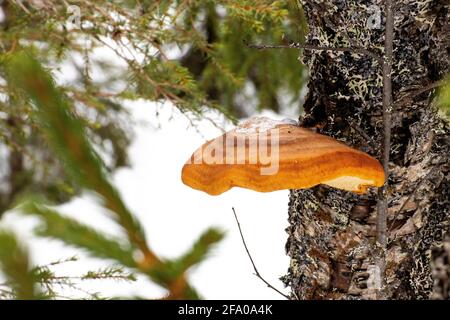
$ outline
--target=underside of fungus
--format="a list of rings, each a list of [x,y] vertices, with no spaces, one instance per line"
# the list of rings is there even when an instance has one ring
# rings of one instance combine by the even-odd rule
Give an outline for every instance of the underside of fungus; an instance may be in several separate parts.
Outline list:
[[[250,119],[234,129],[215,139],[209,141],[195,151],[182,170],[182,182],[195,189],[203,191],[211,195],[218,195],[234,187],[240,187],[262,192],[268,192],[286,189],[305,189],[321,184],[358,193],[365,193],[368,187],[378,187],[383,185],[385,179],[383,169],[379,161],[367,154],[349,147],[342,143],[330,137],[316,133],[308,129],[299,127],[289,122],[277,121],[262,117]]]

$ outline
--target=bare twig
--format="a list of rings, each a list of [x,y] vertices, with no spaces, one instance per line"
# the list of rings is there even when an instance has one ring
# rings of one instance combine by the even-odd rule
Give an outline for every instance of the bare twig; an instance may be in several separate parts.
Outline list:
[[[261,280],[270,288],[287,299],[290,299],[289,296],[283,293],[277,289],[262,277],[257,268],[250,253],[244,238],[240,223],[236,213],[234,207],[232,209],[240,234],[242,241],[248,256],[254,269],[255,275],[257,277]]]
[[[387,216],[388,208],[387,189],[389,177],[389,161],[391,142],[391,119],[392,97],[392,71],[393,49],[394,27],[393,7],[392,0],[385,0],[385,15],[386,19],[384,52],[383,67],[383,141],[383,154],[382,161],[386,180],[384,186],[380,188],[378,192],[377,215],[377,241],[381,248],[379,255],[376,258],[378,267],[380,268],[381,278],[381,287],[377,295],[378,299],[384,299],[383,288],[385,281],[385,251],[387,243]]]
[[[341,47],[323,46],[307,45],[309,44],[292,43],[288,45],[277,45],[255,44],[249,44],[244,42],[248,48],[260,50],[275,49],[300,49],[309,50],[328,51],[343,52],[347,52],[361,54],[369,56],[377,60],[381,65],[383,62],[383,58],[376,53],[365,48],[361,47]]]
[[[386,187],[389,173],[388,168],[390,152],[391,128],[392,89],[391,72],[392,74],[393,44],[393,23],[392,0],[386,0],[385,10],[386,18],[385,45],[385,54],[383,66],[383,135],[383,144],[382,148],[383,154],[382,160],[384,171],[386,178],[386,182],[384,187],[380,188],[379,197],[379,201],[384,203],[381,212],[378,213],[377,234],[377,240],[382,245],[386,245],[386,222],[387,210]]]

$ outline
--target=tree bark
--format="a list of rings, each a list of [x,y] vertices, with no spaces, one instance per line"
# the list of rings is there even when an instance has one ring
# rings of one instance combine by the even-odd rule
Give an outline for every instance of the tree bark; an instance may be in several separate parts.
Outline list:
[[[391,111],[391,141],[387,195],[388,201],[386,250],[376,245],[377,190],[372,190],[366,195],[359,195],[325,186],[319,186],[306,190],[292,190],[290,196],[288,238],[286,250],[291,259],[289,270],[283,280],[291,289],[292,299],[375,299],[380,289],[386,299],[412,299],[449,298],[448,242],[444,246],[443,241],[449,233],[450,211],[450,132],[448,122],[438,111],[434,98],[436,83],[449,72],[449,4],[445,1],[423,1],[404,0],[394,2],[394,53],[392,69],[392,88],[394,105]],[[302,57],[310,72],[307,95],[304,106],[305,114],[300,118],[301,126],[316,128],[319,132],[334,137],[381,160],[384,137],[383,130],[382,64],[373,57],[355,52],[305,50]],[[383,55],[385,28],[384,1],[333,0],[329,1],[302,0],[302,5],[308,20],[309,32],[305,43],[309,45],[343,47],[351,46],[368,48]],[[382,249],[385,257],[385,273],[380,271],[375,261]]]

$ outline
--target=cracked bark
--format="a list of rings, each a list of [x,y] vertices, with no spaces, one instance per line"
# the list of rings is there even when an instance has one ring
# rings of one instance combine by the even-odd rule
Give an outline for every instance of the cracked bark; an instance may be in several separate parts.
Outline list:
[[[449,5],[443,1],[420,1],[404,0],[395,2],[394,25],[394,54],[392,76],[393,101],[398,101],[407,95],[412,97],[392,110],[391,145],[389,168],[390,177],[387,190],[388,204],[386,261],[384,297],[390,299],[411,299],[448,298],[449,278],[443,261],[448,263],[448,254],[442,242],[449,233],[450,211],[450,133],[448,122],[438,114],[434,99],[433,83],[442,79],[449,70],[449,29],[448,25]],[[288,238],[286,250],[291,259],[289,270],[283,280],[291,289],[292,299],[376,299],[378,276],[375,258],[378,254],[376,243],[376,189],[362,196],[322,186],[307,190],[292,190],[290,196]],[[372,57],[349,52],[305,51],[302,56],[310,71],[307,97],[304,105],[305,113],[300,120],[303,126],[318,128],[319,132],[332,136],[381,160],[383,139],[382,104],[382,66]],[[373,49],[383,48],[385,19],[383,15],[384,1],[367,1],[364,5],[359,1],[317,1],[303,0],[302,4],[308,20],[309,32],[306,45],[344,47],[349,45]],[[368,28],[366,23],[372,13],[367,8],[376,4],[381,10],[381,28]],[[411,94],[427,86],[432,89],[416,95]],[[376,144],[367,141],[369,135]]]

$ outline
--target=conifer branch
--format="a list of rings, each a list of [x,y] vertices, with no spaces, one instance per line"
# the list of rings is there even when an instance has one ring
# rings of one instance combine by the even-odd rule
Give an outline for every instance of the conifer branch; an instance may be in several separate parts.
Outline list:
[[[12,291],[1,289],[0,296],[3,294],[8,295],[8,293],[13,295],[20,300],[34,300],[42,297],[36,282],[36,278],[31,266],[30,259],[27,249],[21,245],[19,243],[16,237],[13,233],[1,230],[0,231],[0,269],[6,277],[8,283],[8,287],[12,288]]]
[[[188,282],[185,274],[186,270],[193,265],[201,262],[206,256],[211,246],[222,239],[223,234],[215,229],[211,229],[201,236],[190,251],[178,260],[168,261],[159,257],[148,246],[143,228],[125,204],[119,193],[108,179],[104,164],[93,148],[84,130],[83,123],[75,116],[73,108],[55,85],[52,77],[29,52],[21,52],[12,56],[7,62],[7,73],[8,83],[20,89],[22,94],[36,106],[35,115],[43,129],[50,144],[59,156],[67,172],[79,185],[99,195],[112,217],[125,231],[128,242],[124,243],[106,236],[91,228],[65,217],[45,206],[32,203],[25,204],[22,208],[29,214],[37,215],[45,222],[38,232],[38,235],[60,239],[66,243],[89,251],[93,256],[115,260],[127,267],[135,269],[147,275],[152,280],[169,291],[168,297],[172,299],[189,298],[198,298],[198,295]],[[136,256],[136,248],[140,254]]]

